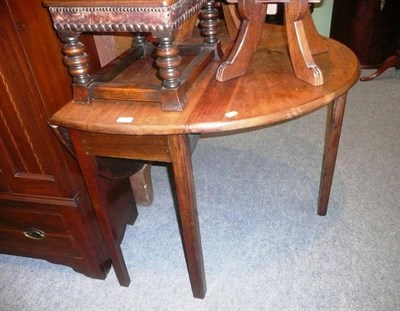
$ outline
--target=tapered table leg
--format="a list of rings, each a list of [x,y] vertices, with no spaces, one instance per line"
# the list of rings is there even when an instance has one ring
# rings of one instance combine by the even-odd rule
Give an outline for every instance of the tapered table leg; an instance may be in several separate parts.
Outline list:
[[[338,98],[330,105],[328,114],[327,123],[325,143],[321,176],[319,197],[318,202],[318,215],[322,216],[326,215],[334,172],[340,137],[345,107],[347,92]]]
[[[206,284],[199,226],[198,219],[196,201],[189,139],[188,135],[171,135],[169,138],[169,145],[178,205],[178,211],[181,227],[181,233],[186,261],[193,293],[194,297],[199,298],[204,298],[206,291]]]
[[[130,278],[128,272],[122,253],[120,246],[116,240],[116,234],[113,230],[112,226],[110,222],[111,217],[107,215],[106,206],[106,200],[103,196],[103,193],[101,189],[95,156],[90,156],[86,154],[78,131],[70,130],[70,133],[79,164],[88,190],[103,237],[115,272],[118,280],[121,286],[129,286],[130,282]]]

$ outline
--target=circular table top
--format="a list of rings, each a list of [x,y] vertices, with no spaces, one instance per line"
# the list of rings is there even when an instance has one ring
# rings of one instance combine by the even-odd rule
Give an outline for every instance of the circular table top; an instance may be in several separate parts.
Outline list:
[[[254,54],[245,76],[223,83],[216,81],[215,72],[219,62],[216,62],[209,67],[187,93],[189,100],[188,106],[181,112],[172,112],[162,111],[160,103],[146,103],[110,100],[96,100],[90,104],[68,103],[52,117],[51,123],[64,127],[87,131],[121,134],[147,135],[224,132],[270,125],[299,117],[326,105],[347,91],[357,82],[360,72],[359,63],[355,55],[346,47],[335,41],[328,39],[329,52],[313,56],[315,61],[322,71],[325,83],[321,86],[313,86],[296,78],[289,59],[286,40],[282,27],[266,25],[257,50]]]

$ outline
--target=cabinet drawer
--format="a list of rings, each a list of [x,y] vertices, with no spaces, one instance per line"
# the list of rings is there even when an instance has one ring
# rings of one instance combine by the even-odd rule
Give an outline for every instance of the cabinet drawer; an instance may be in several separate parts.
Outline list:
[[[50,211],[47,209],[41,210],[22,208],[14,206],[11,207],[3,206],[0,209],[0,250],[7,252],[12,252],[25,253],[26,256],[32,255],[51,256],[80,256],[75,248],[73,242],[73,237],[66,231],[64,222],[63,215],[57,211]]]

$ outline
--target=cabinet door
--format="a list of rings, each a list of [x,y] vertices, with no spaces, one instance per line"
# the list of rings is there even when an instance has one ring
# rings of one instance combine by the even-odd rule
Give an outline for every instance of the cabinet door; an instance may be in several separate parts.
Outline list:
[[[400,0],[335,0],[333,8],[330,37],[341,42],[350,48],[358,57],[361,64],[365,67],[377,67],[388,57],[395,54],[400,36]]]
[[[49,159],[54,159],[55,155],[51,147],[49,132],[46,122],[47,117],[43,113],[43,105],[33,76],[30,67],[19,38],[15,23],[6,1],[0,1],[0,155],[1,159],[0,164],[0,191],[29,195],[52,196],[59,196],[59,190],[53,175],[50,170]]]
[[[42,6],[42,0],[30,0],[28,5],[26,0],[5,0],[0,2],[0,194],[8,193],[71,198],[81,191],[82,181],[77,163],[67,153],[61,146],[46,123],[53,114],[72,98],[71,85],[71,78],[63,64],[62,45],[53,28],[48,10]],[[94,71],[100,67],[92,36],[82,36],[81,37],[91,58],[90,69]]]

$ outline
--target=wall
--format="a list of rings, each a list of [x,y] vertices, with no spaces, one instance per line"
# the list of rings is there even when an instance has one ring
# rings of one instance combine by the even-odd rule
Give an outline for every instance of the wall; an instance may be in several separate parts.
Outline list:
[[[317,29],[321,35],[326,36],[328,37],[330,32],[331,19],[332,15],[332,11],[334,0],[322,0],[322,2],[320,3],[315,5],[315,7],[314,11],[312,15]]]

